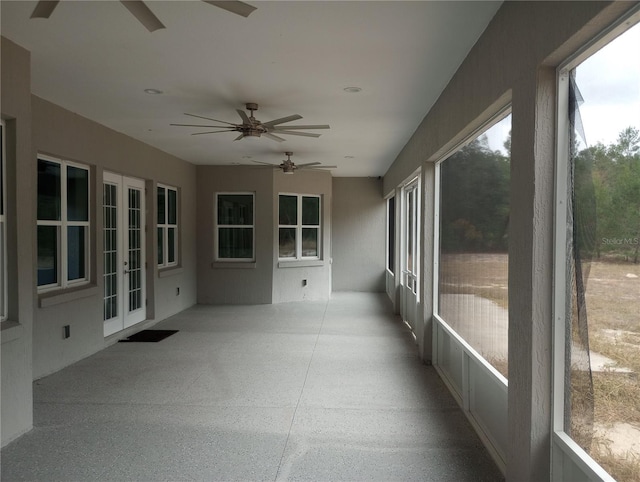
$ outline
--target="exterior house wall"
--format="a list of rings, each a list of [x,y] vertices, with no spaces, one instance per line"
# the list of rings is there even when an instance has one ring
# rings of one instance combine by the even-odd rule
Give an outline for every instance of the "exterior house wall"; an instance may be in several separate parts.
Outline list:
[[[273,205],[274,213],[278,213],[278,194],[312,194],[321,196],[321,261],[309,263],[303,262],[279,262],[278,257],[278,231],[274,231],[273,241],[274,245],[273,266],[274,273],[272,303],[293,301],[329,299],[331,291],[331,259],[332,253],[331,238],[332,226],[331,222],[332,202],[332,178],[330,172],[314,171],[298,171],[292,175],[288,175],[278,171],[273,176]],[[278,221],[274,217],[274,223]]]
[[[382,196],[382,182],[375,178],[333,178],[332,237],[332,285],[334,291],[352,291],[385,292],[385,266],[386,204]]]
[[[197,298],[199,303],[212,304],[262,304],[271,303],[273,275],[273,245],[274,219],[272,198],[273,180],[271,171],[244,167],[197,166],[198,220],[197,237],[198,277]],[[254,202],[255,232],[254,246],[256,259],[255,263],[215,262],[214,251],[216,193],[229,193],[231,192],[250,192],[255,194]]]
[[[1,324],[0,366],[1,370],[0,404],[1,408],[0,429],[2,446],[31,429],[33,421],[32,396],[33,365],[32,360],[32,342],[35,289],[35,253],[33,249],[35,238],[35,199],[32,195],[35,183],[31,141],[30,53],[5,38],[0,38],[1,84],[2,88],[0,102],[2,118],[5,122],[6,142],[7,235],[8,301],[8,319]]]
[[[293,175],[246,167],[198,166],[198,295],[198,302],[214,304],[252,304],[275,303],[308,299],[328,299],[331,291],[331,173],[298,171]],[[279,193],[302,194],[316,194],[322,197],[321,215],[322,219],[322,260],[310,262],[279,262],[278,257],[278,231],[277,227],[278,197]],[[214,210],[216,193],[226,193],[231,192],[250,192],[255,194],[255,263],[215,262],[214,251],[215,221],[216,214]],[[303,286],[303,279],[308,283]]]
[[[195,247],[196,175],[195,166],[73,113],[33,95],[33,159],[39,154],[47,154],[63,159],[90,165],[92,178],[90,207],[92,224],[90,229],[91,271],[91,282],[72,293],[66,290],[41,294],[37,297],[33,341],[34,379],[46,375],[100,350],[123,336],[123,332],[105,339],[103,333],[102,232],[102,175],[104,170],[146,180],[146,256],[147,322],[132,327],[135,332],[195,304],[196,269]],[[156,200],[155,187],[158,182],[177,187],[179,192],[179,267],[157,272],[157,248],[155,238]],[[70,325],[71,335],[67,340],[62,337],[63,325]],[[30,174],[35,179],[35,168]]]

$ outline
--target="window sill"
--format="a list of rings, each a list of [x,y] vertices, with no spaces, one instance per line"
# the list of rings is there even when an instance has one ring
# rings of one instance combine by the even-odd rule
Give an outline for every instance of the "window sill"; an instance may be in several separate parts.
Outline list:
[[[69,290],[44,293],[39,295],[39,307],[44,308],[69,302],[88,297],[99,295],[101,293],[97,285],[85,285],[84,286],[73,290]]]
[[[163,278],[181,274],[183,273],[184,269],[183,267],[175,266],[177,267],[173,267],[163,268],[158,270],[158,276],[159,278]]]
[[[278,268],[287,268],[310,267],[320,267],[325,265],[325,261],[320,259],[316,260],[307,260],[285,261],[278,261]]]
[[[1,322],[1,344],[4,344],[20,338],[22,335],[23,329],[23,325],[17,322],[6,320]]]
[[[222,262],[219,261],[211,263],[211,268],[214,269],[254,269],[257,267],[257,263],[254,261],[248,262],[234,261]]]

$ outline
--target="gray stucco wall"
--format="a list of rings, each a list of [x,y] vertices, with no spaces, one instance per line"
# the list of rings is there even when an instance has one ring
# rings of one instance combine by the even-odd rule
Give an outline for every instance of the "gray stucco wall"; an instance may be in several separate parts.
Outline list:
[[[86,164],[94,169],[92,208],[91,248],[94,253],[102,253],[102,172],[108,171],[145,180],[147,189],[146,204],[147,319],[155,323],[196,303],[196,276],[195,238],[196,210],[196,171],[195,166],[64,109],[50,102],[33,96],[33,154],[42,153]],[[102,305],[103,292],[101,256],[94,256],[92,282],[90,286],[81,288],[77,297],[73,296],[70,300],[60,299],[57,292],[39,295],[35,318],[33,345],[35,378],[54,372],[105,347],[112,339],[104,340]],[[158,182],[177,187],[179,191],[179,227],[180,235],[179,268],[158,273],[155,234],[156,204],[155,187]],[[62,339],[62,325],[71,325],[71,338]],[[180,295],[176,295],[176,287],[180,287]]]
[[[292,175],[287,175],[278,170],[274,175],[273,198],[274,213],[278,208],[278,194],[313,194],[321,196],[322,237],[321,250],[321,261],[309,266],[304,263],[278,263],[277,249],[274,249],[273,264],[274,269],[273,286],[273,303],[293,301],[329,299],[331,291],[331,263],[332,249],[331,242],[332,222],[331,218],[332,206],[332,178],[330,172],[314,171],[298,171]],[[278,233],[274,232],[274,246],[278,247]],[[302,280],[307,280],[305,285]]]
[[[6,128],[6,161],[7,214],[8,281],[8,320],[3,322],[1,329],[1,409],[0,429],[2,446],[31,429],[33,420],[32,395],[33,366],[32,361],[32,337],[33,331],[35,255],[33,249],[35,237],[35,199],[32,195],[34,183],[34,168],[31,143],[30,53],[5,38],[1,38],[1,112]]]
[[[270,170],[239,167],[207,166],[197,166],[198,217],[199,221],[197,231],[198,279],[197,298],[199,303],[212,304],[258,304],[271,303],[273,270],[272,264],[273,250],[273,205],[272,200],[273,174]],[[229,193],[231,192],[250,192],[255,194],[254,214],[255,218],[255,263],[222,262],[214,264],[215,214],[214,210],[216,193]]]
[[[198,302],[214,304],[250,304],[273,303],[311,299],[328,299],[331,291],[331,266],[330,262],[331,244],[331,174],[324,172],[311,172],[299,171],[292,175],[285,175],[279,171],[233,166],[197,166],[198,214]],[[282,263],[278,261],[278,232],[277,227],[278,193],[305,194],[317,194],[322,196],[322,260],[311,263]],[[255,263],[214,262],[215,215],[214,210],[216,193],[226,193],[231,192],[255,192]],[[306,286],[301,281],[306,279]]]
[[[383,292],[385,288],[385,265],[386,205],[382,195],[382,181],[375,178],[333,178],[332,235],[332,283],[334,291],[350,291]]]

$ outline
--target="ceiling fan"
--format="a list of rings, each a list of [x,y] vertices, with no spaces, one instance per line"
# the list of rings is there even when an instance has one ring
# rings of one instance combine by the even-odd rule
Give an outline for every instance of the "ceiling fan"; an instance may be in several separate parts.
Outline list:
[[[140,22],[151,32],[165,27],[142,0],[120,0],[120,3],[126,7],[136,18]],[[212,0],[201,0],[207,3],[226,10],[230,12],[244,17],[248,17],[257,8],[243,2],[236,0],[222,0],[218,1]],[[41,0],[37,4],[32,13],[30,18],[49,18],[52,13],[57,6],[60,0]]]
[[[290,158],[293,153],[289,151],[284,153],[287,157],[287,159],[282,161],[282,163],[278,165],[260,161],[253,161],[253,162],[276,169],[281,169],[284,174],[293,174],[296,170],[300,169],[307,170],[315,170],[334,169],[338,166],[322,166],[320,162],[314,162],[296,165]]]
[[[196,135],[229,132],[240,132],[240,134],[235,140],[239,140],[246,137],[259,137],[264,136],[270,139],[280,142],[285,141],[285,139],[275,134],[293,135],[319,138],[320,134],[301,132],[296,132],[299,130],[314,129],[329,129],[330,125],[299,125],[281,126],[281,124],[287,123],[296,120],[302,119],[302,116],[296,114],[266,122],[261,122],[256,119],[253,114],[258,108],[258,104],[254,103],[246,103],[246,109],[251,112],[249,116],[243,111],[239,109],[236,110],[242,120],[242,124],[237,124],[192,114],[184,113],[186,115],[219,123],[226,125],[178,124],[169,124],[175,126],[213,128],[218,130],[192,133]]]

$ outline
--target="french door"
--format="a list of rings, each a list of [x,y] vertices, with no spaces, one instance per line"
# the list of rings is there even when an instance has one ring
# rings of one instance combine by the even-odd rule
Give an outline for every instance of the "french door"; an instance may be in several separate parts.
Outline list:
[[[417,311],[419,298],[418,291],[419,269],[419,248],[420,236],[419,227],[420,213],[419,180],[415,179],[406,185],[403,190],[403,239],[402,260],[401,305],[400,311],[403,320],[407,322],[415,332],[417,325]]]
[[[146,319],[145,252],[145,230],[144,181],[105,172],[103,184],[103,231],[104,291],[103,302],[104,324],[104,336],[108,336],[140,322]]]

